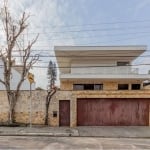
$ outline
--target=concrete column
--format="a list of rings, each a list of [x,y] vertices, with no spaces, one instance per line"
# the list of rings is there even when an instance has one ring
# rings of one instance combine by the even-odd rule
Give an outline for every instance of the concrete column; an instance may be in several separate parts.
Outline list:
[[[141,89],[143,89],[143,83],[141,83]]]
[[[131,90],[131,85],[133,84],[129,84],[129,90]]]

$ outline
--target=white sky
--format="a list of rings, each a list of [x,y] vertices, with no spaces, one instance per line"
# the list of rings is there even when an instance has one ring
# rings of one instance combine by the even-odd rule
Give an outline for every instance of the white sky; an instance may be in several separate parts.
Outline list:
[[[12,15],[17,18],[21,12],[25,11],[31,15],[29,22],[30,26],[26,34],[28,39],[32,39],[39,32],[39,38],[37,42],[33,48],[34,52],[39,53],[42,55],[54,55],[53,49],[54,45],[105,45],[147,45],[150,51],[150,16],[149,18],[150,10],[150,0],[85,0],[9,0],[9,5]],[[35,75],[36,82],[36,86],[46,88],[47,82],[47,68],[34,68],[33,71]],[[36,64],[36,66],[47,67],[49,60],[55,60],[55,57],[41,57],[40,62]],[[149,57],[141,58],[142,59],[137,60],[137,63],[149,63]],[[0,29],[0,41],[3,42],[2,36],[2,32]],[[142,68],[143,71],[147,70],[149,66],[146,66]],[[0,0],[0,7],[2,7],[3,0]],[[148,51],[146,55],[150,55]]]

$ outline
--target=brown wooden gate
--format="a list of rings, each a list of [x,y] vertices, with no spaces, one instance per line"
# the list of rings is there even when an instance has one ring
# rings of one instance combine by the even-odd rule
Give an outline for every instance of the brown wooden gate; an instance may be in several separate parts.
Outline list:
[[[77,125],[82,126],[89,126],[108,125],[128,125],[126,126],[135,125],[148,125],[149,121],[149,100],[143,99],[78,99],[77,102]]]
[[[60,100],[59,103],[59,125],[62,126],[70,126],[70,101],[68,100]]]

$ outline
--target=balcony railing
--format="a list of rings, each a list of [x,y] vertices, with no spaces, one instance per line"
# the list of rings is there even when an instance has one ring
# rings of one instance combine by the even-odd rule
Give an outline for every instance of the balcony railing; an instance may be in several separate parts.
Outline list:
[[[138,74],[138,68],[131,68],[131,66],[117,66],[113,67],[115,66],[111,67],[112,66],[108,67],[97,67],[99,66],[95,67],[96,66],[92,67],[86,67],[74,68],[76,67],[72,68],[71,69],[71,74],[111,74],[115,75],[126,74],[131,74],[135,75],[133,74]]]

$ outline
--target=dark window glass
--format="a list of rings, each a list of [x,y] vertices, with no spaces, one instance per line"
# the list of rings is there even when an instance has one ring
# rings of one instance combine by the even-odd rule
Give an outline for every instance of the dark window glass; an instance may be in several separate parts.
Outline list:
[[[118,84],[118,90],[128,90],[128,84]]]
[[[83,90],[84,88],[85,87],[81,84],[74,84],[73,86],[73,90]]]
[[[94,90],[94,84],[84,84],[84,90]]]
[[[103,84],[74,84],[73,86],[73,90],[102,90],[103,88]]]
[[[103,90],[103,84],[95,84],[94,86],[94,90]]]
[[[125,66],[129,65],[129,62],[117,62],[117,66]]]
[[[141,84],[132,84],[132,90],[139,90],[141,86],[139,85]]]

